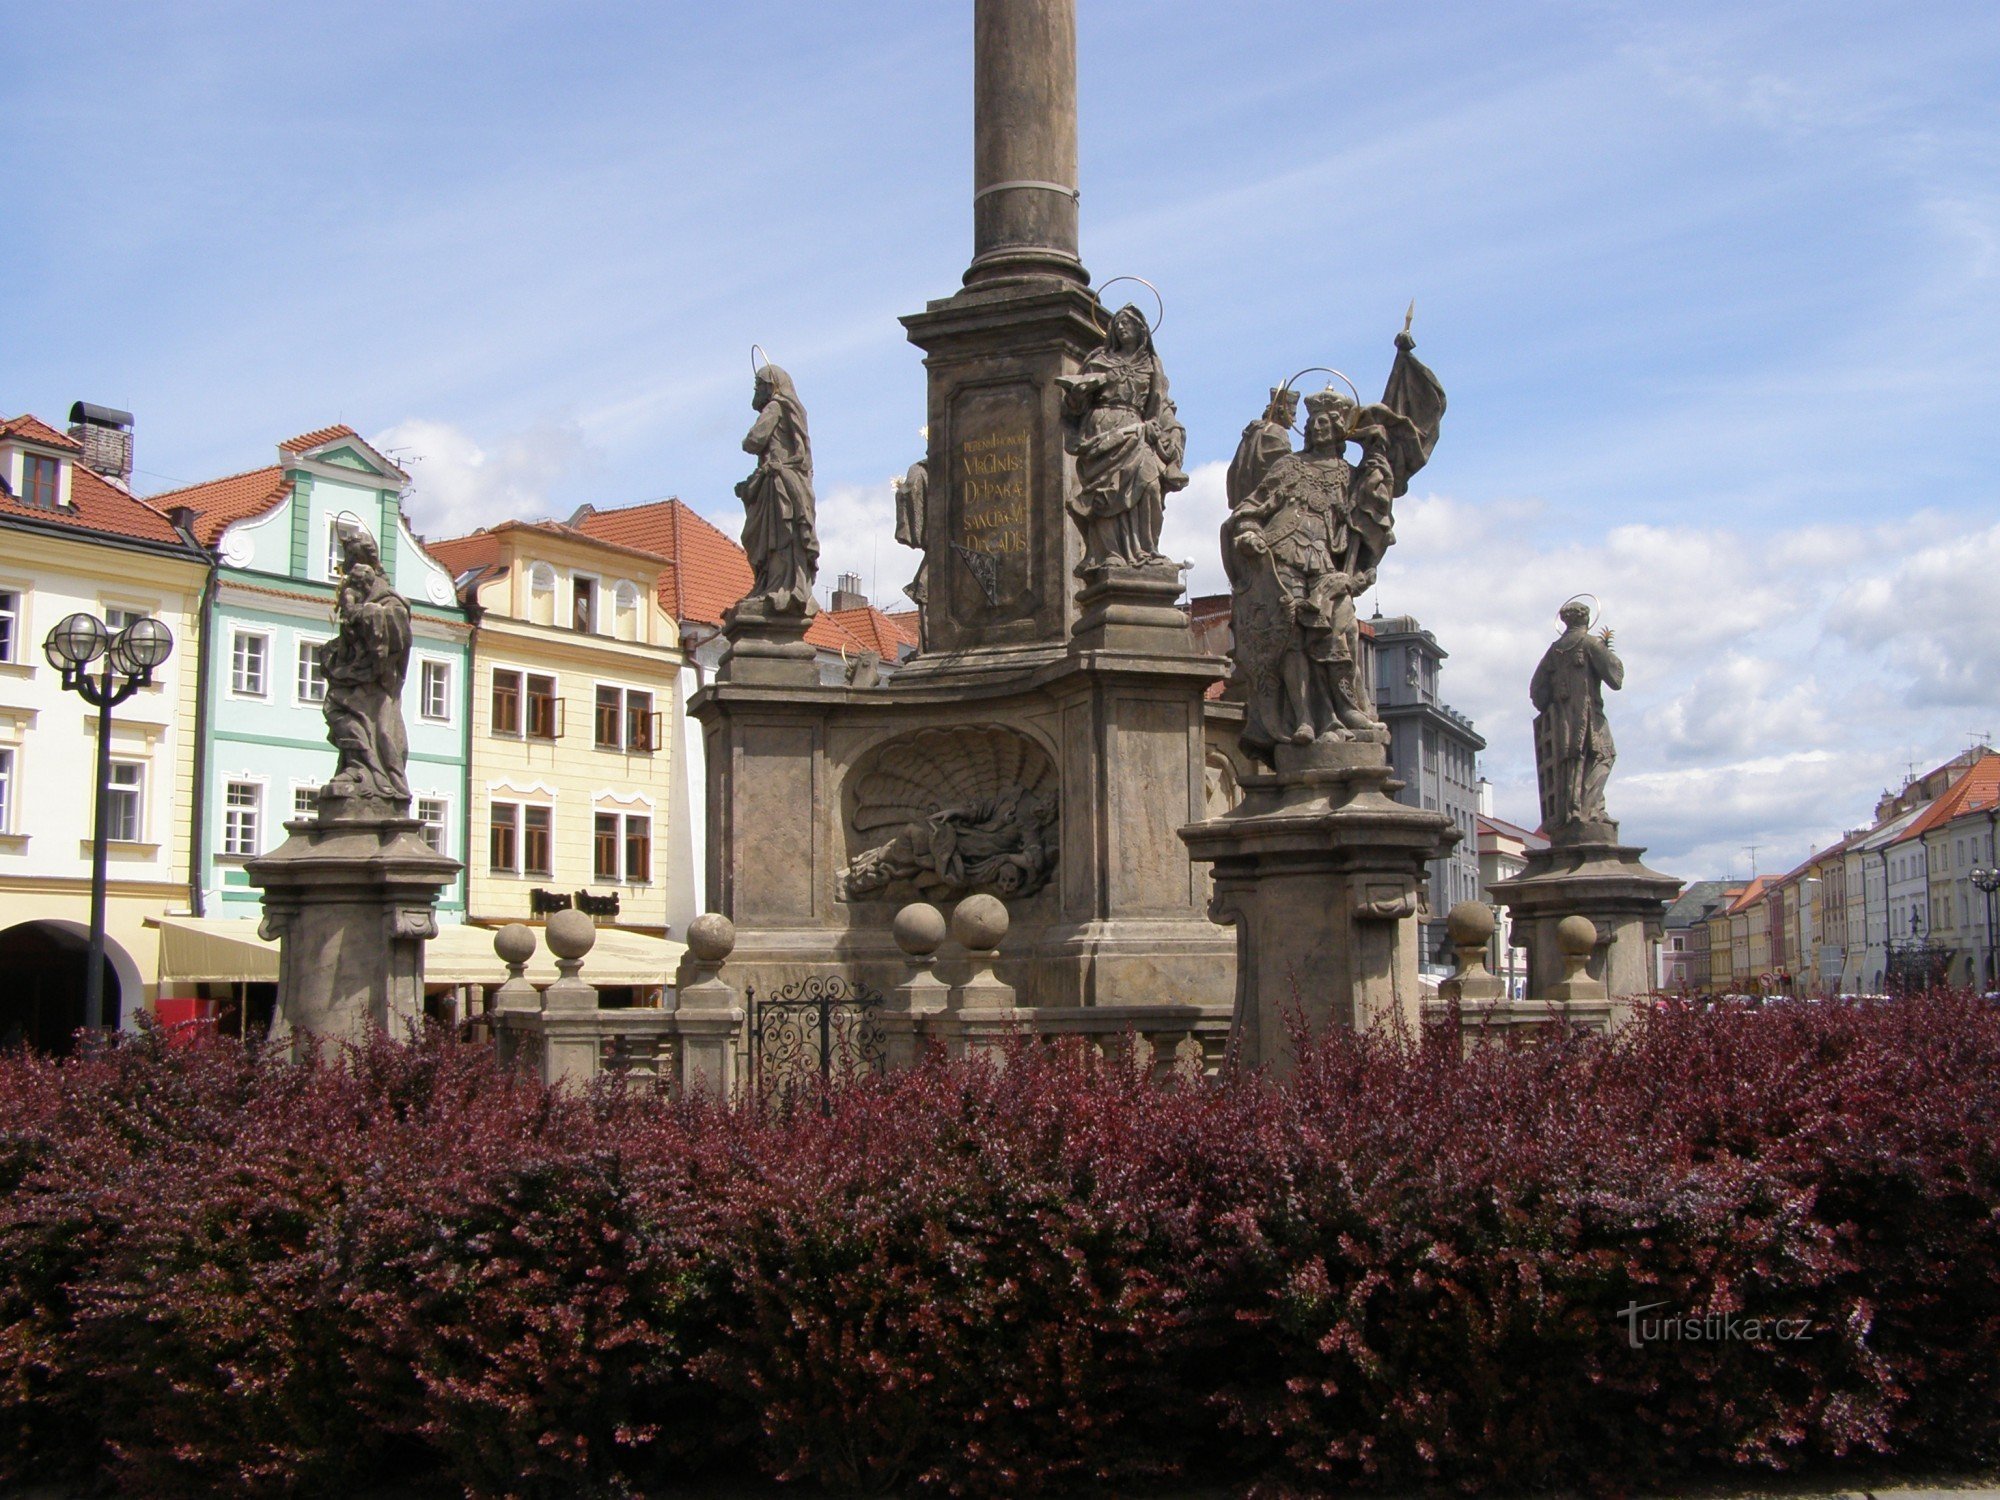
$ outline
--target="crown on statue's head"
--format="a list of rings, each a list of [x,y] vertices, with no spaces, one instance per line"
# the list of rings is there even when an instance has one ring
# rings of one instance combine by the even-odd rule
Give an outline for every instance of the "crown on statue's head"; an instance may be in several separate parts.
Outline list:
[[[1347,416],[1353,411],[1353,402],[1345,394],[1329,389],[1315,393],[1307,393],[1303,398],[1310,418],[1324,414],[1331,415],[1344,428]]]

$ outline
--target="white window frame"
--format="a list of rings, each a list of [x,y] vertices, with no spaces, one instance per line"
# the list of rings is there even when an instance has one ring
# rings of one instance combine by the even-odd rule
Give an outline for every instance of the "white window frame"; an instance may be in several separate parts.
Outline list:
[[[418,713],[422,721],[449,725],[455,718],[452,699],[452,680],[454,663],[448,658],[420,655],[418,659]],[[442,680],[441,711],[434,713],[431,708],[431,679],[434,671]]]
[[[452,837],[451,799],[447,796],[419,793],[413,796],[412,813],[427,829],[434,826],[438,829],[438,840],[434,851],[445,857],[453,857],[451,851]],[[439,818],[434,825],[423,817],[423,810],[426,804],[435,804],[439,810]]]
[[[0,632],[0,664],[21,665],[21,644],[25,630],[26,604],[28,593],[26,589],[10,583],[0,585],[0,621],[6,621],[6,629]]]
[[[320,788],[317,784],[293,782],[291,786],[292,798],[291,820],[309,819],[317,816],[317,794]],[[302,808],[300,804],[302,793],[309,799],[309,805]]]
[[[18,764],[15,748],[10,746],[0,746],[0,837],[12,834],[13,811],[16,801],[16,776]]]
[[[260,846],[265,836],[264,817],[268,779],[260,776],[224,776],[220,803],[222,819],[218,846],[221,858],[238,861],[254,857],[261,852],[261,847],[253,847],[247,852],[231,847],[233,842],[241,842],[232,838],[231,814],[242,809],[232,807],[229,799],[233,789],[240,786],[252,789],[256,799],[249,809],[252,819],[250,844]]]
[[[336,584],[343,576],[341,551],[339,540],[342,523],[346,522],[379,545],[373,530],[362,517],[351,511],[343,510],[328,518],[325,560],[325,580]],[[383,558],[385,571],[388,559]]]
[[[292,703],[300,707],[318,707],[324,704],[326,685],[324,674],[319,668],[316,659],[318,649],[328,638],[310,636],[301,632],[294,635],[295,647],[292,680]],[[305,674],[309,659],[312,663],[312,670],[320,684],[320,696],[316,698],[308,696],[303,692],[301,678]]]
[[[253,701],[270,701],[270,681],[272,633],[268,630],[232,627],[230,634],[230,661],[228,697]],[[240,688],[239,651],[244,643],[253,640],[261,642],[261,663],[262,685],[257,691]]]
[[[129,836],[115,824],[107,834],[108,841],[122,843],[146,843],[147,785],[147,765],[146,761],[127,758],[114,758],[110,763],[111,777],[106,805],[108,813],[129,793],[132,813]],[[129,786],[121,784],[117,777],[120,772],[135,772]]]
[[[489,797],[488,818],[484,821],[487,834],[486,847],[486,859],[489,873],[519,876],[521,872],[522,840],[522,819],[520,815],[523,803],[516,798]],[[497,811],[502,806],[509,807],[513,812],[512,823],[513,830],[511,860],[507,864],[496,863],[492,857],[492,829]]]
[[[598,680],[593,682],[591,698],[592,749],[609,754],[648,756],[658,755],[662,747],[659,741],[665,734],[665,721],[661,719],[659,736],[653,735],[653,721],[661,716],[660,693],[649,687],[633,687],[617,682]],[[599,740],[597,723],[598,695],[608,688],[618,694],[618,740],[608,745]],[[647,711],[648,745],[642,749],[633,749],[629,732],[630,725],[631,699],[634,694],[646,697],[651,705]]]

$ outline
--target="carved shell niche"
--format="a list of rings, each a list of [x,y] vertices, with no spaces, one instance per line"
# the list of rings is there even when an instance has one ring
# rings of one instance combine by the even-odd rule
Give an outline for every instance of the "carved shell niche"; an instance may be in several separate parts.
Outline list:
[[[850,788],[850,820],[857,851],[908,824],[923,822],[940,809],[962,807],[1014,790],[1057,803],[1059,777],[1049,756],[1035,741],[1017,731],[997,725],[972,725],[924,730],[896,738],[876,748]]]

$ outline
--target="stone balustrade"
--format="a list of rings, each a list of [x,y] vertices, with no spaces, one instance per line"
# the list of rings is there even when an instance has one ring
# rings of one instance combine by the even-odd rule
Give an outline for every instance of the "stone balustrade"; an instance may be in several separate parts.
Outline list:
[[[1605,983],[1591,978],[1586,969],[1599,943],[1598,929],[1590,919],[1572,914],[1554,924],[1554,938],[1564,962],[1563,976],[1545,997],[1513,999],[1502,982],[1486,968],[1485,953],[1498,923],[1492,909],[1484,903],[1469,901],[1456,904],[1447,915],[1447,932],[1457,958],[1457,972],[1441,986],[1438,997],[1424,1004],[1426,1025],[1458,1025],[1466,1051],[1482,1045],[1507,1045],[1557,1025],[1601,1034],[1613,1030],[1630,1016],[1630,1004],[1616,1004],[1607,996]]]

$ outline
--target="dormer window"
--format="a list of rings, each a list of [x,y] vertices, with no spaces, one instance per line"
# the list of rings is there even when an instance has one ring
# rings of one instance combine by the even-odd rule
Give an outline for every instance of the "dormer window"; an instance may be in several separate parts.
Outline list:
[[[573,576],[572,582],[573,596],[573,627],[577,632],[594,633],[596,629],[597,615],[597,580],[582,576]]]
[[[58,459],[34,454],[23,454],[23,460],[21,501],[34,507],[53,510],[58,506],[60,487],[60,465]]]

